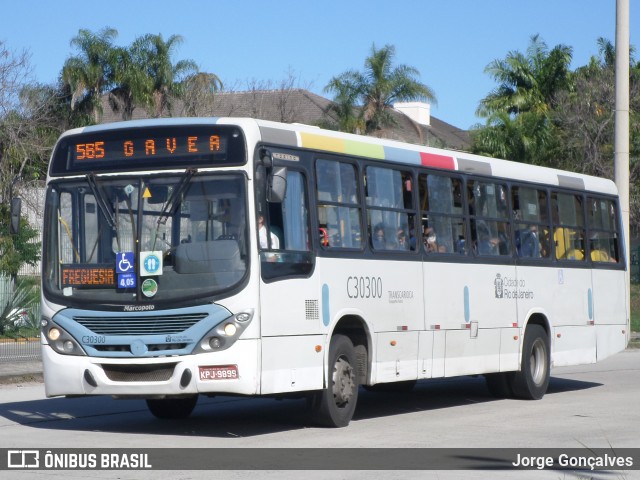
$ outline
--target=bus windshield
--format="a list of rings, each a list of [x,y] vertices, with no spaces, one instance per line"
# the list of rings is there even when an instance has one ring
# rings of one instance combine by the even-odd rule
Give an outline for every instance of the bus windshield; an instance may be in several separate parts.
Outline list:
[[[91,174],[81,178],[51,182],[48,191],[47,232],[43,241],[45,248],[44,288],[51,296],[64,297],[67,304],[118,305],[171,302],[177,303],[219,295],[237,285],[245,276],[247,265],[246,251],[247,226],[245,177],[238,174],[198,174],[192,169],[182,174],[155,176],[97,177]]]

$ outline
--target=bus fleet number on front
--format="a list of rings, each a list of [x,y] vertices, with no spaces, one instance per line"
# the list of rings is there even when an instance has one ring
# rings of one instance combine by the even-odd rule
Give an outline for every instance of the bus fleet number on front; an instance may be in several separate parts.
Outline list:
[[[382,298],[382,281],[381,277],[353,276],[349,276],[347,280],[347,293],[348,297],[353,299],[362,298]]]

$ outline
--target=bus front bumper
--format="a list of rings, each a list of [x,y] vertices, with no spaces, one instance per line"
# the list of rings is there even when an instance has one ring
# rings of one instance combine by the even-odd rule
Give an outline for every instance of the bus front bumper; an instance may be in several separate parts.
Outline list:
[[[260,379],[258,375],[259,357],[259,343],[256,339],[238,340],[230,349],[221,352],[182,356],[151,358],[136,358],[120,359],[80,356],[71,356],[58,354],[48,345],[42,345],[45,391],[47,397],[63,396],[108,395],[120,397],[159,397],[172,395],[213,394],[217,393],[226,394],[253,395],[259,392]]]

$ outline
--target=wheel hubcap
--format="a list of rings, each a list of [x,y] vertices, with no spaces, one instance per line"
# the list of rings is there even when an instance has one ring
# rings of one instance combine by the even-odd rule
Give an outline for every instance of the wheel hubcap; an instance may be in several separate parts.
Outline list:
[[[355,374],[353,369],[349,363],[345,358],[341,357],[336,361],[334,368],[333,381],[333,389],[334,399],[337,406],[343,406],[349,402],[354,394],[355,386]]]
[[[531,367],[531,375],[532,379],[536,385],[540,385],[543,383],[546,373],[547,368],[546,361],[546,351],[544,343],[541,339],[537,339],[532,348],[530,365]]]

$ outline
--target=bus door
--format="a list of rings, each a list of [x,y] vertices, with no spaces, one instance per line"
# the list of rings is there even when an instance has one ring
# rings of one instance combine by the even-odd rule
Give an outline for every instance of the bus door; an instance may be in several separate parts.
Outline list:
[[[318,353],[315,347],[323,344],[320,312],[321,304],[317,279],[313,274],[315,267],[315,259],[311,249],[311,244],[306,177],[302,172],[289,169],[286,173],[286,195],[277,201],[259,203],[256,222],[260,269],[260,307],[262,346],[262,394],[307,390],[322,388],[323,372],[323,355]]]

